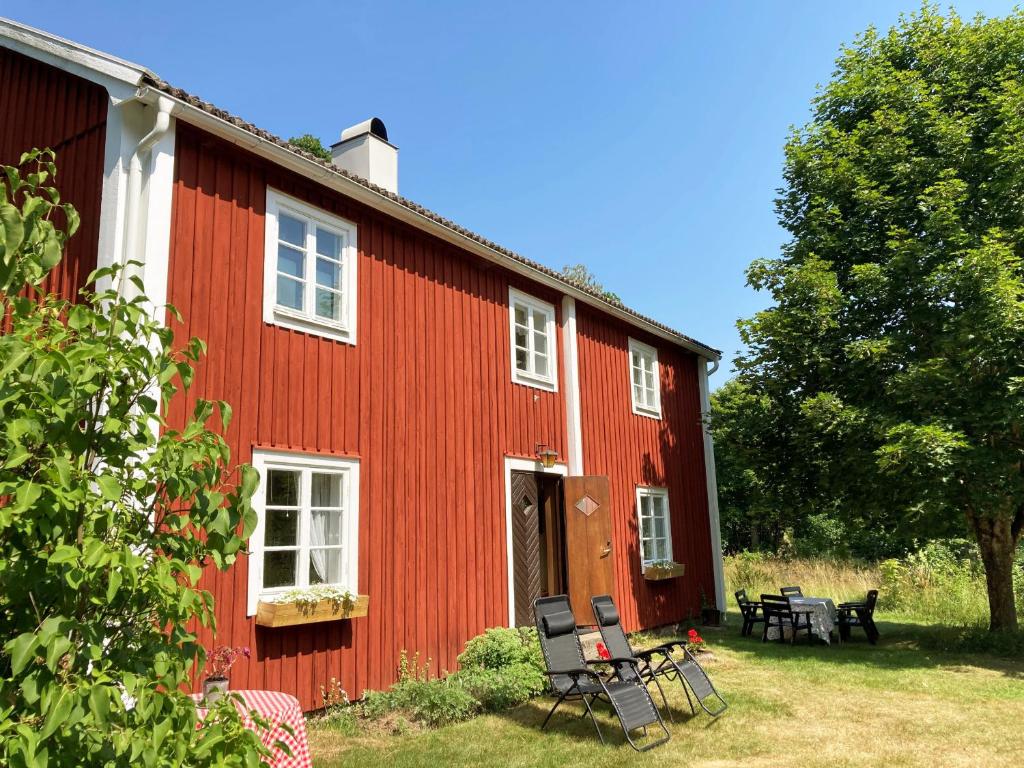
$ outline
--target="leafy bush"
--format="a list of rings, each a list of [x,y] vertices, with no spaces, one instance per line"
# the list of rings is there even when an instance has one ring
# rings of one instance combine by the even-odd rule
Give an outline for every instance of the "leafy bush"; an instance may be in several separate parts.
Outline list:
[[[329,161],[332,159],[331,151],[323,145],[320,139],[312,134],[307,133],[300,136],[289,138],[288,143],[312,154],[324,160]]]
[[[417,655],[411,661],[403,651],[401,657],[398,681],[385,691],[365,691],[361,710],[365,717],[376,719],[395,713],[405,714],[410,720],[432,727],[438,727],[471,718],[480,709],[477,700],[452,678],[430,678],[429,663],[420,668]]]
[[[535,629],[526,627],[516,628],[490,628],[481,635],[470,640],[458,658],[460,671],[451,676],[475,697],[484,709],[498,711],[520,704],[543,692],[547,683],[544,661]]]
[[[178,352],[169,329],[151,316],[149,299],[98,288],[75,304],[42,293],[42,279],[57,264],[78,220],[72,208],[55,204],[60,195],[46,184],[56,173],[51,152],[32,152],[21,159],[31,170],[0,166],[0,313],[10,325],[0,342],[0,660],[0,766],[185,765],[255,765],[264,751],[227,696],[199,726],[195,705],[182,690],[203,653],[190,624],[214,625],[213,598],[198,586],[204,562],[225,570],[235,561],[256,521],[249,502],[257,481],[251,468],[242,467],[238,488],[228,482],[229,450],[221,435],[205,427],[219,409],[221,431],[226,431],[230,408],[200,400],[181,431],[169,428],[158,411],[182,385],[187,388],[204,345],[196,339]],[[118,282],[119,269],[98,270],[90,279]],[[66,232],[53,223],[66,221]]]

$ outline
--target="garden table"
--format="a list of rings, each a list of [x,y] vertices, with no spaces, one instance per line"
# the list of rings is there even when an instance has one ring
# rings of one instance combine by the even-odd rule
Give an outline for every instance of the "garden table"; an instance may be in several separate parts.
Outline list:
[[[805,597],[792,597],[789,599],[791,610],[795,613],[803,613],[809,615],[812,634],[824,640],[827,644],[831,644],[831,631],[836,628],[838,618],[836,606],[831,598]],[[780,628],[774,625],[768,629],[768,640],[778,639]]]
[[[243,713],[245,727],[256,732],[263,744],[271,749],[273,753],[271,765],[275,768],[312,768],[303,711],[297,699],[293,696],[281,692],[262,690],[240,690],[229,692],[239,696],[242,701],[235,700],[236,708]],[[270,725],[265,731],[254,724],[249,714],[253,710]],[[200,718],[205,716],[207,709],[201,706],[203,699],[202,694],[195,693],[191,696],[196,703]],[[291,752],[290,756],[273,746],[279,741],[288,746]],[[284,726],[290,727],[290,733]]]

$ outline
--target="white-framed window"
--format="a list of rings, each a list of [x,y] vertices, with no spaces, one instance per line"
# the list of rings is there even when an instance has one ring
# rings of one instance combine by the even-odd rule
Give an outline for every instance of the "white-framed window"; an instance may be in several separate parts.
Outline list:
[[[354,224],[269,188],[267,188],[264,299],[264,322],[356,344],[357,257],[357,228]]]
[[[255,614],[258,601],[291,589],[320,584],[334,585],[358,594],[359,461],[355,459],[274,451],[256,450],[251,463],[260,475],[260,483],[253,499],[253,507],[257,515],[257,525],[250,539],[248,602],[249,615]]]
[[[512,358],[512,377],[514,382],[557,392],[557,342],[554,306],[510,287],[509,297],[510,331]]]
[[[629,337],[628,345],[632,408],[634,413],[655,418],[661,418],[660,388],[658,354],[655,348]]]
[[[661,560],[673,560],[668,491],[664,488],[638,486],[636,491],[637,509],[639,524],[641,561],[644,565]]]

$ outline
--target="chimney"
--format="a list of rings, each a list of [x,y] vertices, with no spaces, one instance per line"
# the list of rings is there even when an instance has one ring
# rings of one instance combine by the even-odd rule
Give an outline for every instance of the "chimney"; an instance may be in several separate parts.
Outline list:
[[[385,125],[379,118],[372,118],[342,131],[340,141],[331,147],[332,160],[335,165],[387,190],[397,194],[398,188],[398,148],[389,142]]]

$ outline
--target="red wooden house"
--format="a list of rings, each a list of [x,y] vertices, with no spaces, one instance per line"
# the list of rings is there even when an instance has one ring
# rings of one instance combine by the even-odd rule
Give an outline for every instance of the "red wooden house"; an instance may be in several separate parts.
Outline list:
[[[713,449],[701,417],[707,409],[707,377],[718,365],[719,352],[510,252],[397,194],[397,150],[376,118],[345,131],[327,163],[168,84],[144,68],[16,23],[0,22],[0,162],[13,163],[26,148],[46,145],[57,150],[62,192],[80,210],[84,224],[51,282],[52,289],[72,297],[91,268],[132,258],[145,262],[139,274],[155,304],[175,304],[185,318],[177,337],[201,336],[210,347],[189,397],[226,399],[236,412],[228,437],[236,461],[254,463],[263,477],[257,500],[261,523],[246,558],[227,573],[210,572],[205,583],[217,598],[217,644],[251,646],[253,658],[233,671],[233,686],[290,691],[309,709],[320,705],[320,687],[334,676],[353,695],[391,683],[402,649],[432,659],[434,669],[453,669],[464,642],[489,627],[531,622],[530,603],[538,595],[567,590],[581,619],[588,619],[590,594],[613,592],[628,630],[667,624],[698,614],[703,604],[724,608]],[[286,589],[321,583],[336,585],[363,597],[352,617],[276,628],[264,608]],[[683,575],[655,581],[649,565],[666,559],[686,566]],[[167,416],[178,421],[192,405],[181,397]]]

